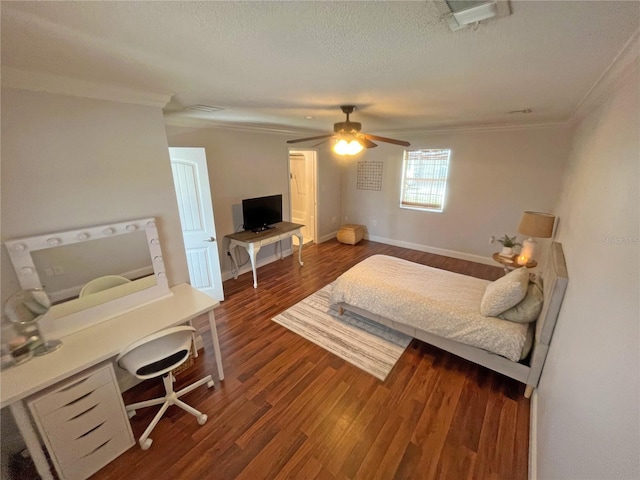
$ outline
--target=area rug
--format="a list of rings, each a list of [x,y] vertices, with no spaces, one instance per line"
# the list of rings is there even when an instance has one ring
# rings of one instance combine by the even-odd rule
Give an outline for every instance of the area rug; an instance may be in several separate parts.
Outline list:
[[[345,312],[341,317],[336,308],[330,305],[329,297],[331,292],[331,283],[272,319],[272,320],[379,379],[384,380],[411,341],[411,337],[382,325],[378,324],[351,312]]]

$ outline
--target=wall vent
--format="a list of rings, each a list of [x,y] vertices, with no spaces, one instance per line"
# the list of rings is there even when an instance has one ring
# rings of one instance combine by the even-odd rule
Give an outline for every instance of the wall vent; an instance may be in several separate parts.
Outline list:
[[[511,14],[511,8],[508,0],[433,0],[438,9],[453,31],[459,30],[486,20],[508,16]]]

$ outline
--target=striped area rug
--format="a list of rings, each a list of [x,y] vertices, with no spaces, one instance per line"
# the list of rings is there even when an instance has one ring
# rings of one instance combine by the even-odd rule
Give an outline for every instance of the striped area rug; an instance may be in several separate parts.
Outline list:
[[[349,312],[339,315],[337,308],[331,306],[329,300],[332,285],[331,283],[272,319],[272,320],[381,380],[384,380],[411,341],[411,337],[366,319],[359,315]]]

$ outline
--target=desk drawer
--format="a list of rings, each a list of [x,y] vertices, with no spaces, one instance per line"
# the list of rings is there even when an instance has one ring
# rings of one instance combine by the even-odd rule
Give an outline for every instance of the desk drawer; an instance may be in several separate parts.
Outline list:
[[[30,407],[36,410],[39,416],[45,416],[55,411],[60,408],[71,405],[92,392],[102,385],[111,382],[110,371],[106,368],[102,368],[90,374],[80,377],[76,377],[72,380],[59,385],[55,385],[52,389],[46,390],[44,394],[36,400],[30,403]]]
[[[278,235],[278,236],[271,237],[260,241],[260,245],[263,246],[269,245],[277,242],[281,240],[282,239],[282,235]]]
[[[33,417],[59,475],[60,479],[85,479],[134,444],[133,436],[111,364],[107,364],[52,387],[28,402]]]
[[[129,432],[125,431],[120,431],[104,443],[100,445],[94,450],[90,452],[85,456],[64,468],[64,478],[67,480],[84,480],[109,463],[128,449],[131,445]]]
[[[100,387],[74,404],[59,409],[55,412],[41,419],[42,424],[52,442],[61,444],[75,441],[107,420],[121,416],[121,410],[112,384],[107,384]]]
[[[116,418],[112,417],[104,420],[95,427],[84,433],[79,437],[75,439],[67,441],[58,441],[57,436],[48,436],[51,443],[56,445],[54,454],[63,470],[68,466],[90,455],[99,449],[108,442],[121,431],[124,425]]]

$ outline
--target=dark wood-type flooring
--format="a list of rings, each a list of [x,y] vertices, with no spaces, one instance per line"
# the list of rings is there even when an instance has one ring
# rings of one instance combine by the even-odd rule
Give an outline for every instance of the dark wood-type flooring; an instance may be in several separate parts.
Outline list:
[[[225,300],[215,311],[226,379],[210,390],[203,386],[183,398],[209,416],[208,423],[199,427],[195,418],[175,406],[170,408],[151,435],[154,443],[148,451],[142,451],[137,444],[96,474],[95,479],[428,479],[527,479],[529,404],[521,384],[414,339],[384,383],[273,322],[271,318],[332,281],[350,267],[372,254],[385,254],[493,281],[503,274],[499,268],[366,241],[352,247],[332,241],[303,247],[304,268],[297,264],[297,254],[258,269],[258,289],[252,288],[251,272],[224,283]],[[178,376],[176,389],[216,369],[205,319],[199,319],[196,326],[203,332],[205,351],[190,369]],[[125,404],[161,395],[160,380],[148,380],[125,393]],[[157,410],[157,406],[139,411],[132,421],[133,433],[139,437]]]

